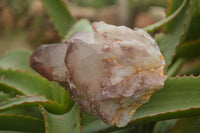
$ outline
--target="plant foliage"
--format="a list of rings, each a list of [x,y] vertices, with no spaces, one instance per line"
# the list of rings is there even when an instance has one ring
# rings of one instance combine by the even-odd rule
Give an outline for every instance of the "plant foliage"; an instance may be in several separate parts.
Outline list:
[[[19,50],[9,52],[0,57],[0,132],[6,132],[15,133],[19,132],[56,133],[54,132],[63,133],[85,133],[106,132],[117,133],[138,132],[142,132],[146,129],[148,129],[148,125],[155,124],[153,133],[161,132],[166,133],[170,132],[175,133],[193,132],[194,133],[199,131],[200,102],[200,76],[191,76],[175,77],[177,74],[182,75],[186,74],[189,75],[193,74],[198,75],[200,74],[199,68],[200,64],[198,61],[195,65],[187,65],[187,69],[183,69],[184,64],[189,62],[188,60],[200,57],[200,36],[199,31],[200,27],[199,22],[200,19],[199,0],[169,0],[169,4],[166,18],[154,24],[144,28],[148,33],[155,31],[159,28],[163,28],[163,32],[156,35],[155,38],[166,61],[165,73],[169,76],[163,88],[152,95],[148,103],[144,104],[137,110],[128,126],[123,128],[117,128],[113,126],[102,123],[100,119],[88,115],[80,111],[70,98],[68,93],[65,89],[54,82],[49,81],[38,74],[29,67],[29,60],[30,52]],[[81,20],[75,23],[75,21],[68,10],[64,2],[60,0],[42,0],[43,3],[55,27],[60,35],[63,39],[63,41],[76,31],[91,31],[92,29],[89,20]]]

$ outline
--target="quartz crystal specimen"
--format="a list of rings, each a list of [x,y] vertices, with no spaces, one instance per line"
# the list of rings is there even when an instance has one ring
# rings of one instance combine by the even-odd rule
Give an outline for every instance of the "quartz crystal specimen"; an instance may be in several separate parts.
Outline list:
[[[73,100],[78,104],[81,109],[87,113],[101,118],[105,123],[114,124],[119,127],[126,126],[134,113],[139,106],[148,101],[153,92],[163,87],[166,76],[162,74],[165,63],[163,57],[155,41],[146,32],[141,29],[135,29],[133,30],[124,26],[115,26],[107,24],[103,22],[96,22],[92,24],[93,28],[93,32],[85,32],[81,31],[75,33],[66,40],[63,45],[47,45],[39,47],[30,57],[30,64],[32,68],[50,80],[57,81],[61,83],[65,82],[69,84],[69,91]]]

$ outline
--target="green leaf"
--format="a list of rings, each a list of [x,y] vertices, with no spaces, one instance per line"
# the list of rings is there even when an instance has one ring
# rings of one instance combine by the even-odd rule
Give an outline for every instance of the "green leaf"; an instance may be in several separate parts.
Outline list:
[[[66,35],[67,32],[74,23],[75,21],[73,17],[71,15],[68,9],[67,8],[65,3],[61,0],[42,0],[42,2],[48,13],[50,17],[50,18],[58,32],[62,38]]]
[[[177,75],[179,71],[182,66],[186,61],[187,60],[183,58],[179,58],[170,68],[167,73],[168,76],[172,76],[172,77]]]
[[[189,116],[199,115],[200,113],[200,77],[174,77],[170,78],[170,76],[165,82],[164,88],[154,93],[151,97],[149,101],[137,109],[131,121],[128,126],[132,126],[138,123],[142,123],[155,121],[162,120],[179,118]],[[93,119],[95,120],[88,121],[86,125],[82,127],[83,132],[87,129],[91,129],[86,133],[100,132],[105,131],[112,131],[116,129],[116,127],[107,125],[107,127],[104,125],[100,125],[101,120],[97,119]],[[90,127],[95,127],[98,125],[97,129],[88,128],[87,124]]]
[[[186,4],[180,13],[171,21],[164,26],[166,27],[165,29],[167,33],[162,36],[162,39],[160,39],[157,42],[164,57],[166,62],[165,70],[167,69],[171,62],[177,48],[183,41],[185,35],[187,31],[187,29],[190,23],[191,17],[193,13],[195,5],[195,0],[187,0],[187,2]],[[170,6],[168,10],[168,15],[172,14],[180,5],[181,3],[181,1],[170,0]]]
[[[58,115],[52,114],[48,112],[43,108],[42,107],[43,113],[45,120],[46,133],[57,133],[55,132],[62,133],[80,133],[80,120],[79,111],[78,107],[74,104],[74,105],[71,110],[67,113],[62,115]]]
[[[43,120],[43,117],[38,107],[32,106],[28,106],[16,107],[16,106],[12,109],[10,109],[6,111],[1,112],[0,114],[8,114],[6,115],[12,114],[19,115],[28,116],[34,118],[40,119]]]
[[[37,106],[41,104],[48,110],[51,112],[56,113],[62,113],[66,110],[62,109],[64,108],[63,105],[61,105],[56,102],[49,101],[49,100],[42,96],[16,96],[16,97],[8,99],[0,103],[0,112],[6,111],[7,110],[12,109],[16,107],[33,106]]]
[[[200,75],[200,71],[199,67],[200,69],[200,64],[199,59],[195,61],[191,61],[185,62],[188,64],[184,65],[184,67],[179,71],[179,75],[193,75],[197,76]]]
[[[13,97],[11,95],[4,93],[0,91],[0,102],[1,102],[7,99],[8,98]]]
[[[170,130],[175,124],[177,120],[176,119],[172,119],[170,120],[160,121],[156,123],[154,129],[153,128],[153,133],[170,133],[171,130]]]
[[[187,58],[192,57],[200,56],[200,51],[199,53],[200,49],[200,39],[198,40],[194,40],[189,42],[183,43],[177,52],[176,58],[185,57]]]
[[[196,7],[199,14],[200,12],[200,0],[197,0]]]
[[[91,24],[87,19],[83,19],[79,21],[73,25],[67,34],[64,38],[63,40],[65,41],[65,40],[75,32],[80,31],[93,31]]]
[[[111,126],[104,123],[99,119],[98,119],[95,117],[88,115],[84,113],[82,117],[81,118],[81,124],[82,128],[81,129],[81,133],[96,133],[96,132],[104,130],[110,127],[111,127]]]
[[[66,101],[62,99],[66,99],[69,97],[67,92],[55,82],[50,82],[46,79],[41,77],[27,72],[16,71],[10,70],[12,69],[6,70],[0,69],[0,90],[3,91],[8,91],[8,90],[16,92],[21,95],[33,95],[37,94],[41,96],[44,95],[46,98],[51,100],[52,101],[58,101],[58,103],[63,103],[63,101],[66,102]],[[6,89],[4,88],[5,86],[6,88]]]
[[[13,50],[15,51],[11,51],[6,53],[0,57],[0,67],[4,69],[9,69],[9,68],[22,70],[23,71],[27,70],[32,73],[36,73],[31,67],[30,69],[29,62],[29,57],[31,53],[32,52],[30,52],[23,50]]]
[[[185,39],[185,41],[188,41],[186,42],[196,40],[200,39],[200,29],[199,31],[200,27],[200,13],[196,12],[198,11],[196,9],[192,17],[190,27],[189,25],[188,33]],[[196,0],[198,1],[200,0]]]
[[[33,95],[37,93],[39,95],[45,95],[48,99],[52,100],[57,101],[62,104],[65,104],[67,108],[71,108],[72,101],[71,100],[64,88],[60,87],[56,82],[50,82],[44,78],[39,76],[38,74],[36,75],[30,74],[29,72],[25,72],[9,70],[1,70],[1,67],[0,70],[0,90],[4,91],[6,93],[10,93],[15,92],[21,95],[25,95],[25,94],[29,95]],[[28,70],[34,73],[36,73],[30,68],[28,59],[29,61],[30,52],[19,50],[15,51],[12,51],[7,53],[0,58],[0,66],[3,66],[3,69],[7,69],[11,67],[15,69],[26,70]]]
[[[7,131],[3,130],[5,131],[0,131],[0,133],[26,133],[28,132],[24,132],[18,131],[20,132],[16,131]]]
[[[173,78],[168,78],[165,83],[164,88],[159,91],[158,91],[152,95],[149,102],[141,106],[136,112],[132,119],[132,122],[137,122],[162,120],[167,119],[178,118],[187,116],[198,115],[200,112],[197,110],[200,110],[200,102],[199,104],[200,96],[200,77],[175,77]]]
[[[133,130],[133,126],[132,128],[118,129],[120,130],[108,132],[111,133],[131,133],[135,132],[131,130]]]
[[[169,22],[175,18],[181,11],[185,5],[187,1],[188,0],[184,0],[178,9],[164,19],[149,26],[145,27],[144,28],[145,31],[149,33],[153,32],[161,27],[165,24]]]
[[[25,116],[12,114],[10,115],[4,114],[0,114],[0,130],[6,130],[17,131],[33,133],[44,133],[45,126],[44,125],[44,121],[43,121],[39,119],[29,117]]]
[[[198,115],[197,117],[193,117],[187,118],[179,119],[175,125],[174,126],[171,132],[172,133],[199,133],[200,129],[200,118]]]

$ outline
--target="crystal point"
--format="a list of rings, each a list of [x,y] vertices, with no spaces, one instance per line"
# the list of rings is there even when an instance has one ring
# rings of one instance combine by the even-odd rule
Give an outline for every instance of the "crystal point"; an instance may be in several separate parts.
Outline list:
[[[149,100],[150,96],[157,90],[161,89],[163,87],[166,77],[163,73],[163,70],[165,63],[164,59],[154,39],[152,39],[150,35],[141,29],[135,29],[133,30],[127,27],[110,25],[103,22],[96,22],[92,24],[94,31],[92,32],[77,32],[67,39],[63,45],[47,46],[42,47],[35,51],[30,58],[30,63],[32,67],[41,74],[51,80],[68,83],[70,87],[69,91],[74,101],[87,113],[101,118],[105,123],[114,124],[119,127],[126,126],[130,120],[136,109]]]

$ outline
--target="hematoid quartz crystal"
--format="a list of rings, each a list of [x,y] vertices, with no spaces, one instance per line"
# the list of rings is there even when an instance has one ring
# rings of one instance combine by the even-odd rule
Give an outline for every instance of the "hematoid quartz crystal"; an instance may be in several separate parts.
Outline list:
[[[135,29],[133,30],[127,27],[110,25],[103,22],[94,22],[92,25],[93,31],[89,32],[83,31],[79,31],[70,36],[62,45],[42,45],[30,56],[30,63],[31,67],[46,78],[52,81],[57,81],[62,84],[67,83],[69,87],[66,87],[70,93],[72,98],[82,110],[89,114],[99,117],[107,124],[114,124],[119,127],[126,126],[138,107],[147,102],[152,94],[157,90],[163,87],[166,77],[163,73],[165,62],[161,53],[155,41],[151,36],[141,29]]]

